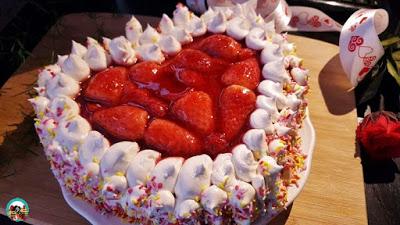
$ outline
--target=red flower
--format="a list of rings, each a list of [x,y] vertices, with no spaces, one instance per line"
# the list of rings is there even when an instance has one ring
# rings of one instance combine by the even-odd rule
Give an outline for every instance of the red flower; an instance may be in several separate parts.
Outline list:
[[[365,117],[363,121],[358,127],[356,131],[356,138],[362,147],[368,154],[371,158],[376,160],[387,159],[398,157],[400,157],[400,122],[394,114],[389,112],[377,112],[369,115]]]

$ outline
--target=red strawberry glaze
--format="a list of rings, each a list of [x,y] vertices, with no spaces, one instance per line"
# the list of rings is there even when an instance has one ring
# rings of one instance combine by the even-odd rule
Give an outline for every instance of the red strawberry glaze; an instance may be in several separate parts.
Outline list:
[[[260,66],[258,56],[254,51],[244,47],[243,43],[238,42],[225,35],[205,35],[184,46],[181,52],[175,56],[169,57],[161,64],[146,62],[139,62],[127,68],[127,80],[122,79],[123,75],[115,76],[109,76],[123,69],[116,66],[96,74],[92,74],[91,78],[81,84],[82,90],[75,100],[80,104],[82,116],[92,124],[93,129],[100,131],[112,142],[124,140],[137,141],[144,148],[152,148],[158,150],[165,156],[179,156],[188,157],[199,154],[204,153],[214,157],[220,153],[230,152],[232,147],[240,143],[245,131],[249,129],[248,121],[239,127],[228,128],[232,122],[224,118],[226,108],[233,104],[227,104],[226,98],[221,100],[221,94],[224,90],[232,85],[241,85],[246,84],[246,75],[235,79],[231,76],[247,69],[240,68],[241,64],[247,66],[250,59],[253,66],[259,66],[252,72],[255,73],[248,82],[253,90],[248,90],[250,98],[243,100],[243,104],[255,106],[255,86],[259,84],[260,75]],[[116,115],[121,116],[120,105],[128,105],[144,109],[148,114],[148,118],[143,135],[118,134],[116,131],[125,129],[114,129],[119,123],[109,124],[113,120],[107,119],[99,122],[99,117],[92,119],[95,113],[107,109],[107,116],[113,116],[114,107]],[[118,91],[121,95],[118,100],[114,91],[112,98],[104,97],[104,91],[98,89],[93,85],[108,86],[93,80],[104,82],[111,82],[118,87]],[[166,121],[157,124],[158,129],[148,129],[153,120],[160,120]],[[184,134],[192,140],[186,144],[180,134]],[[245,110],[239,110],[238,113],[248,113],[240,118],[248,118],[250,113]],[[225,71],[229,71],[229,80],[221,78]],[[164,132],[168,130],[170,134],[157,134],[157,130]],[[157,141],[158,137],[168,139]],[[104,101],[111,98],[112,102]],[[234,104],[240,104],[240,99]],[[95,90],[90,93],[86,90]],[[124,119],[129,122],[129,117]],[[173,151],[175,146],[178,151]],[[96,93],[100,93],[97,99]],[[133,113],[133,117],[138,116]]]

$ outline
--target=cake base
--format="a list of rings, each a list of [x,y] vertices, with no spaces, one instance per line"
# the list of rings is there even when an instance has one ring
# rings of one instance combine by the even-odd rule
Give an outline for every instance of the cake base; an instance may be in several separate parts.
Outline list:
[[[288,201],[286,205],[287,206],[291,205],[295,199],[303,189],[310,173],[312,157],[315,145],[315,131],[309,116],[308,108],[307,107],[306,116],[303,122],[303,126],[300,130],[299,133],[302,139],[302,150],[307,156],[305,161],[306,169],[299,174],[300,178],[298,181],[298,187],[294,186],[291,186],[288,191]],[[82,216],[92,224],[95,225],[103,225],[107,224],[120,225],[128,224],[120,218],[116,216],[102,214],[91,204],[79,198],[76,198],[61,185],[60,184],[64,198],[70,207]],[[255,221],[254,225],[264,225],[274,218],[264,219],[267,217],[264,215],[260,215],[259,219]]]

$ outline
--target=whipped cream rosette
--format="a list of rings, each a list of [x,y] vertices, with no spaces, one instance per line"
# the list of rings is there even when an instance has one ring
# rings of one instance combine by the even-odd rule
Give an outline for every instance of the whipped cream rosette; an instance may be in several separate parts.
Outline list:
[[[284,209],[287,199],[288,188],[296,185],[301,171],[305,169],[305,156],[302,152],[300,130],[305,114],[307,102],[304,97],[308,90],[309,71],[302,67],[302,59],[295,55],[295,45],[289,43],[285,34],[276,33],[272,22],[267,22],[248,5],[236,5],[230,8],[210,8],[203,14],[198,16],[179,3],[171,18],[163,14],[158,27],[143,27],[133,15],[127,23],[124,36],[103,39],[102,44],[89,36],[85,45],[73,41],[70,55],[59,56],[57,63],[46,67],[39,72],[37,87],[38,96],[30,100],[37,116],[35,126],[54,174],[64,188],[78,198],[91,203],[102,213],[120,217],[124,223],[187,224],[249,224],[266,215],[272,216]]]

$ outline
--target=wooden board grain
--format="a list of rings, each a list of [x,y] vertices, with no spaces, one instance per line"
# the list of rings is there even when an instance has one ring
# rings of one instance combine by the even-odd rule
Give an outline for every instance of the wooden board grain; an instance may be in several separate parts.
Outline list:
[[[354,93],[350,91],[351,87],[341,67],[338,52],[338,46],[315,40],[301,37],[292,36],[288,38],[295,43],[297,47],[298,55],[304,58],[304,67],[310,69],[311,73],[310,80],[311,91],[308,96],[310,115],[316,131],[316,148],[314,152],[310,177],[303,191],[293,205],[287,224],[367,224],[362,170],[359,159],[354,159],[356,119]]]
[[[289,35],[289,39],[295,43],[298,50],[298,54],[304,58],[304,67],[310,69],[311,73],[310,83],[311,91],[308,97],[311,119],[316,129],[317,141],[314,153],[310,177],[303,191],[289,210],[270,223],[273,224],[366,224],[367,220],[362,173],[359,160],[353,158],[354,150],[354,133],[356,122],[353,94],[349,89],[350,85],[341,68],[338,56],[338,47],[327,43],[307,38]],[[30,146],[31,140],[34,135],[31,125],[32,121],[25,116],[31,109],[27,101],[28,95],[24,91],[35,81],[38,67],[50,63],[54,51],[58,54],[64,54],[68,52],[71,39],[83,41],[85,36],[96,36],[101,24],[101,31],[107,36],[113,37],[123,33],[124,23],[128,20],[128,16],[114,16],[110,14],[72,14],[64,17],[59,21],[59,25],[52,29],[35,49],[25,65],[5,84],[0,93],[0,159],[13,158],[7,165],[1,164],[0,170],[10,176],[0,178],[0,213],[4,214],[4,207],[11,198],[19,196],[25,199],[29,204],[32,212],[30,222],[36,224],[88,224],[85,220],[67,206],[63,199],[57,183],[49,170],[49,166],[42,153],[40,146]],[[155,19],[146,17],[142,21],[149,21],[154,23]]]

